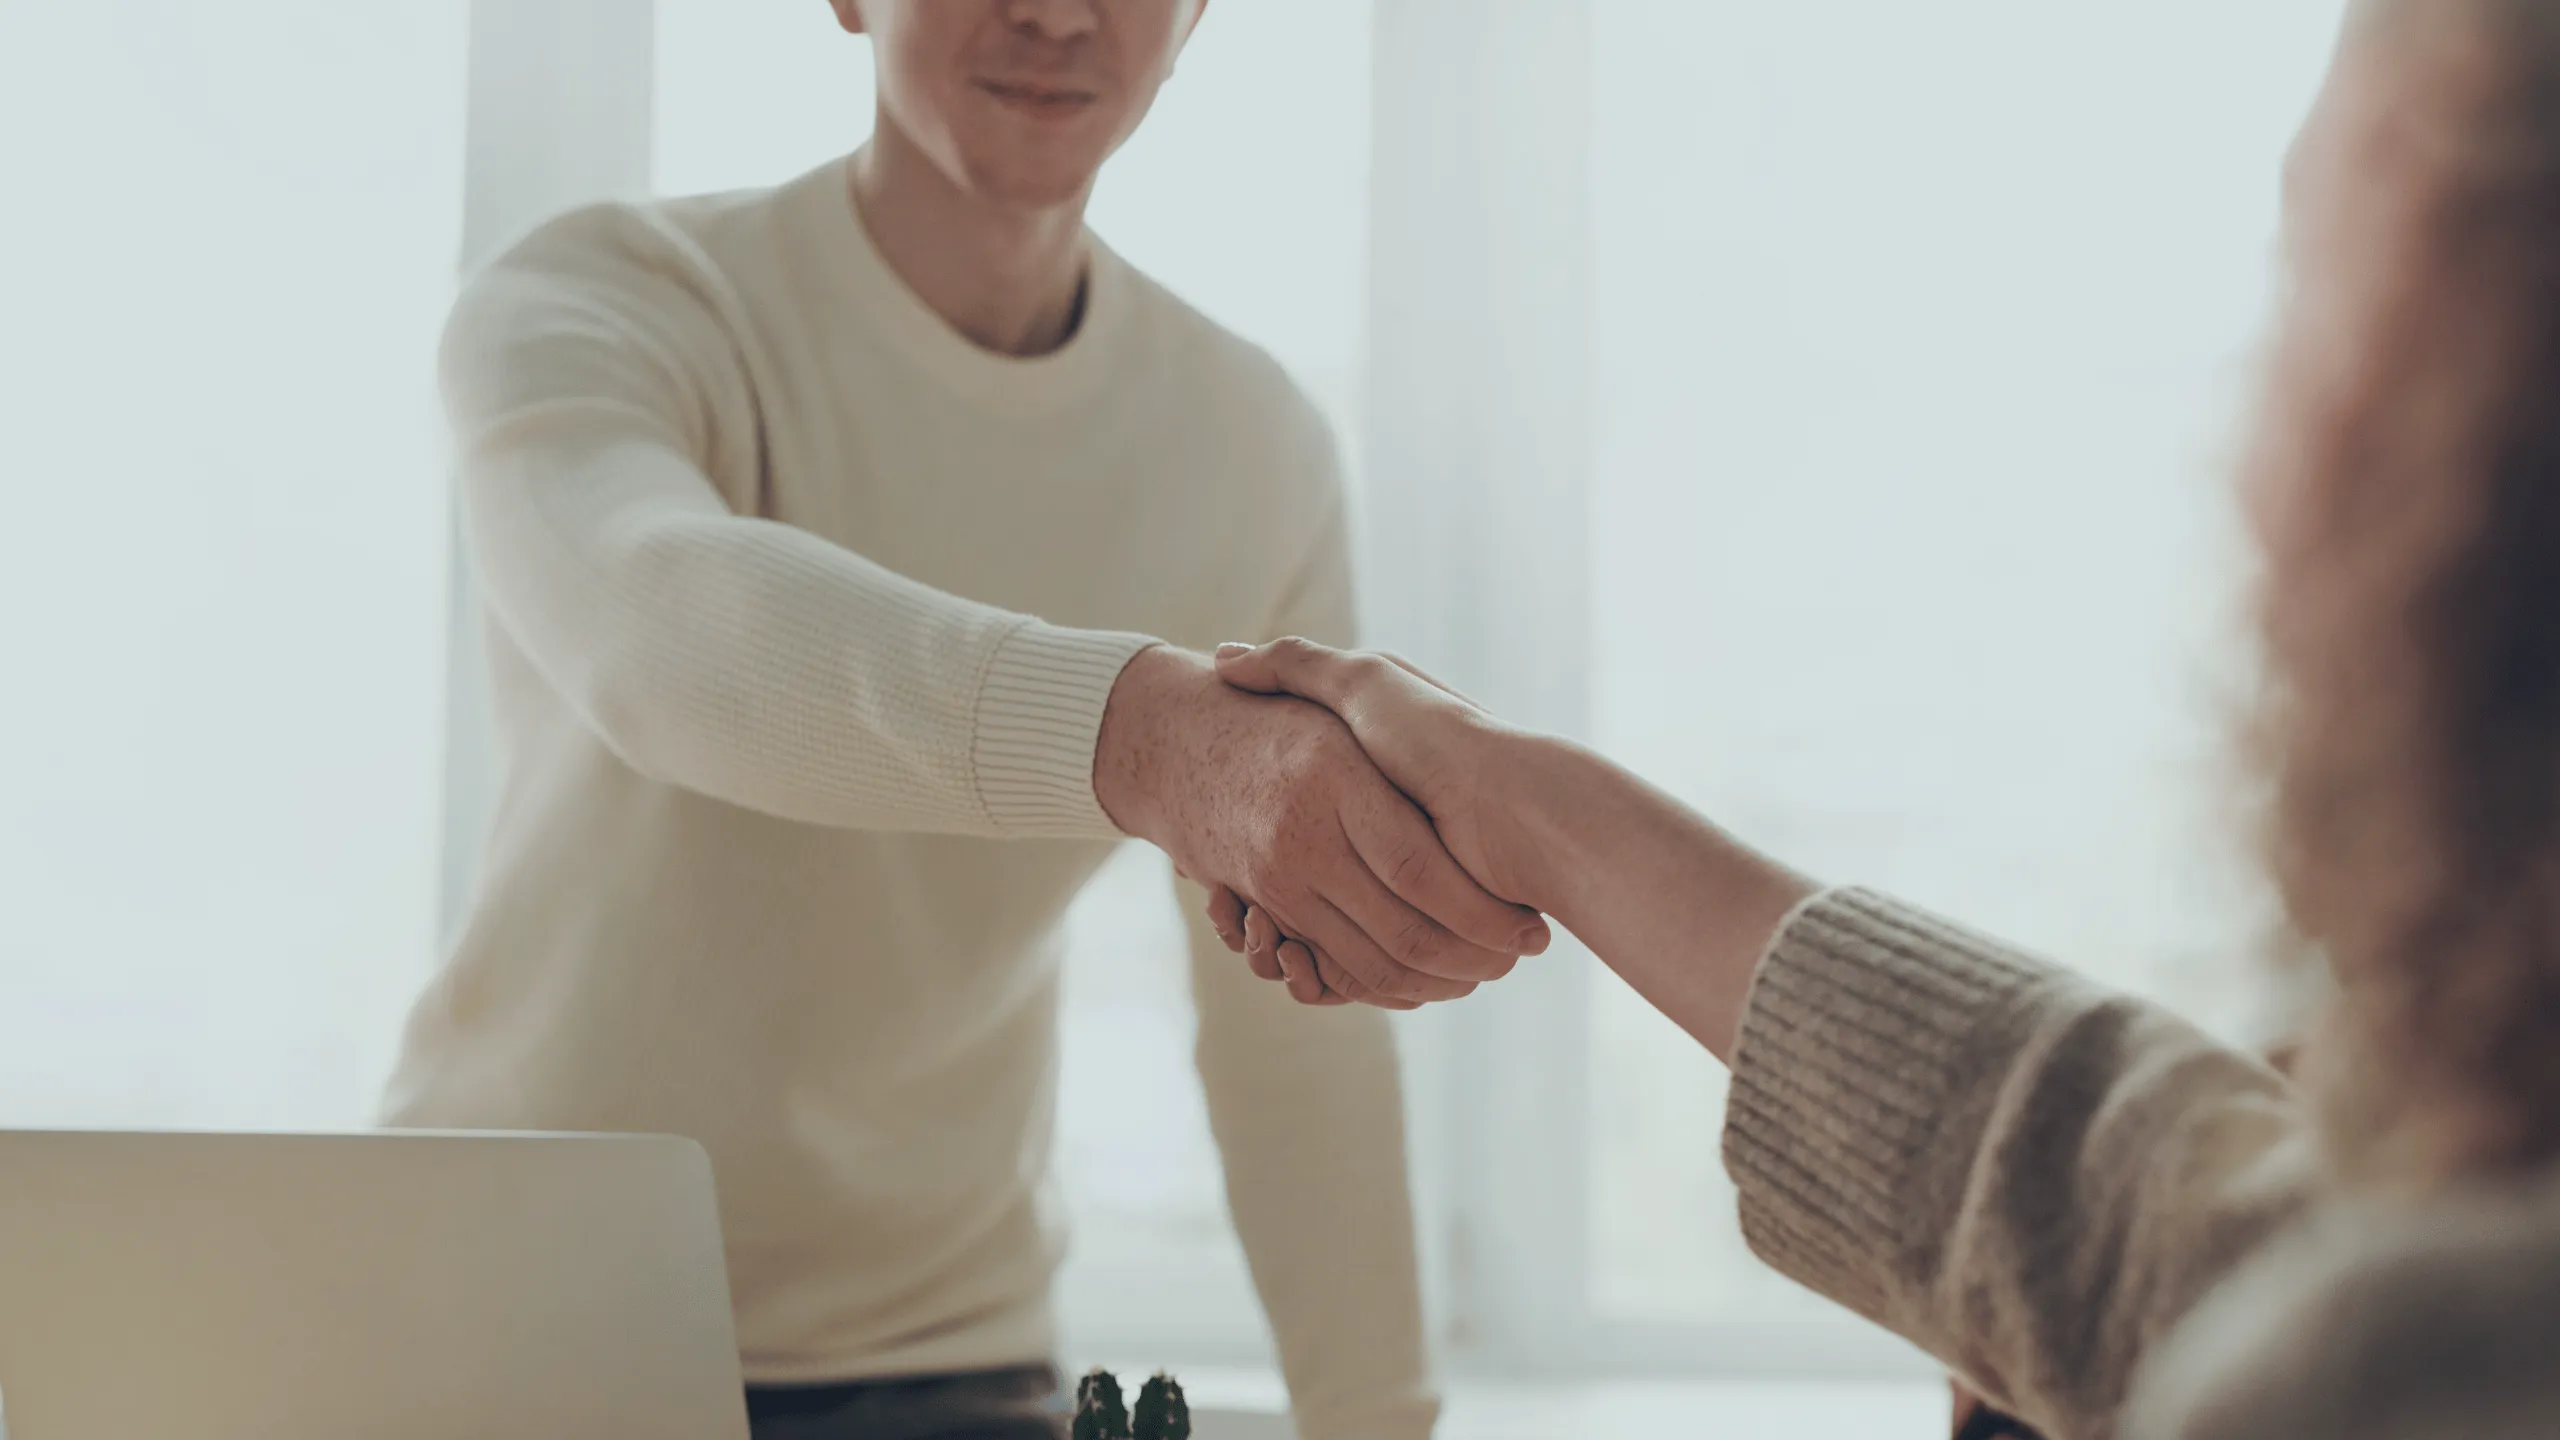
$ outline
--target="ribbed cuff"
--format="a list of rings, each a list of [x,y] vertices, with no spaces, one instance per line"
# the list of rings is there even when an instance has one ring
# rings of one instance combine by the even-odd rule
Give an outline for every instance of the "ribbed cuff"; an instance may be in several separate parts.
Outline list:
[[[1896,1277],[1907,1273],[1915,1256],[1933,1252],[1961,1201],[1962,1157],[1937,1156],[1939,1139],[1988,1100],[2013,1058],[2002,1021],[2028,987],[2057,972],[1992,941],[1871,892],[1830,891],[1802,909],[1778,936],[1759,969],[1743,1015],[1722,1151],[1739,1192],[1742,1227],[1754,1253],[1791,1278],[1870,1317],[1891,1325]]]
[[[973,758],[980,800],[1000,834],[1021,838],[1118,838],[1121,834],[1094,795],[1093,766],[1102,718],[1117,677],[1135,655],[1162,642],[1144,635],[1069,629],[1032,620],[1008,634],[991,659],[978,691]]]

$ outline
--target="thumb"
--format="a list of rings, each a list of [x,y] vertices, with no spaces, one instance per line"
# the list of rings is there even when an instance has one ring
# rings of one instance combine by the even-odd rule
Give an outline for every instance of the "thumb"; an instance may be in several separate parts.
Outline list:
[[[1268,649],[1230,641],[1217,647],[1214,659],[1216,673],[1222,681],[1234,688],[1260,694],[1278,694],[1282,689],[1274,664],[1267,653]]]
[[[1432,674],[1425,671],[1402,655],[1391,652],[1380,652],[1384,659],[1406,673],[1471,708],[1482,711],[1487,708],[1482,703]]]
[[[1349,688],[1348,662],[1341,653],[1294,636],[1256,647],[1230,643],[1217,648],[1215,663],[1218,676],[1233,688],[1266,695],[1288,694],[1336,707]]]

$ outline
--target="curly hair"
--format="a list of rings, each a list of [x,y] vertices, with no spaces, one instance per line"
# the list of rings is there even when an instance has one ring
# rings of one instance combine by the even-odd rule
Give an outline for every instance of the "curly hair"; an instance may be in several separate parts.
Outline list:
[[[2266,855],[2289,925],[2334,977],[2333,998],[2305,1062],[2346,1174],[2423,1183],[2522,1170],[2560,1159],[2560,27],[2547,0],[2370,0],[2355,19],[2369,106],[2343,141],[2354,222],[2322,238],[2347,253],[2311,256],[2272,369],[2247,474],[2265,555],[2261,632],[2270,686],[2251,739],[2268,791]]]

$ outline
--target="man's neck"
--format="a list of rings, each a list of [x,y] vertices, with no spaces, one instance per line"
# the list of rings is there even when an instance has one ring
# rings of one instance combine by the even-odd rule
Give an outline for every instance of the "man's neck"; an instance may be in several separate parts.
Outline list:
[[[853,159],[850,197],[883,260],[925,304],[963,335],[983,348],[1015,356],[1045,355],[1067,343],[1079,319],[1086,267],[1082,197],[1068,204],[1032,210],[994,206],[959,189],[883,115],[872,141]]]

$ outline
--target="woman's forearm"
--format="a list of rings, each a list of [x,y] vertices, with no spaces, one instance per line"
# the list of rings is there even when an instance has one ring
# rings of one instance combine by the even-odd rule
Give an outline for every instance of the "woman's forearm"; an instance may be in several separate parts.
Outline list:
[[[1222,648],[1217,667],[1228,684],[1259,694],[1293,694],[1334,710],[1389,779],[1430,814],[1450,852],[1495,894],[1545,913],[1568,928],[1648,1000],[1729,1064],[1753,974],[1781,924],[1816,887],[1710,825],[1689,808],[1582,746],[1506,724],[1412,668],[1388,657],[1347,655],[1297,640],[1266,646]]]
[[[1729,1064],[1754,969],[1787,916],[1817,888],[1811,882],[1744,845],[1674,798],[1586,748],[1553,738],[1524,736],[1508,743],[1485,797],[1489,814],[1520,840],[1521,897],[1566,927],[1648,1001]]]

